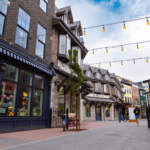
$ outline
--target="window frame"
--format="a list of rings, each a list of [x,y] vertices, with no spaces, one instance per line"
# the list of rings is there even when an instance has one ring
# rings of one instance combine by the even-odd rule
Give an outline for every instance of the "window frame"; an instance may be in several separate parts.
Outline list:
[[[42,59],[45,59],[46,35],[47,34],[47,29],[44,27],[38,22],[38,24],[37,24],[37,34],[38,34],[38,25],[40,25],[44,29],[45,29],[46,32],[46,34],[45,34],[45,43],[43,43],[43,41],[42,41],[38,38],[38,35],[37,35],[38,42],[36,42],[36,46],[37,46],[37,44],[39,42],[41,44],[44,46],[44,51],[43,51],[43,58],[39,56],[36,54],[36,47],[35,47],[35,54],[38,57]]]
[[[4,13],[0,11],[0,15],[4,16],[4,23],[3,27],[2,34],[0,34],[0,36],[4,37],[5,29],[7,16],[8,10],[9,7],[7,5],[7,10],[5,15]]]
[[[30,23],[29,26],[29,31],[25,30],[23,27],[18,24],[18,19],[17,20],[16,32],[15,37],[15,44],[26,50],[28,49],[28,43],[29,37],[28,39],[29,35],[30,29]],[[26,34],[27,32],[26,46],[26,48],[25,48],[21,45],[20,45],[17,43],[16,42],[17,28],[17,27],[24,31]],[[18,13],[18,17],[19,19],[19,10],[20,8],[26,13],[30,16],[30,22],[31,20],[31,15],[26,12],[23,8],[19,6]]]
[[[41,0],[40,1],[40,8],[45,12],[43,13],[47,14],[48,8],[48,2],[50,1],[46,2],[46,0],[42,0],[44,3],[45,1],[46,7],[46,12],[41,8]]]
[[[95,92],[102,92],[101,91],[101,83],[95,83]],[[100,91],[99,90],[99,84],[100,86]]]

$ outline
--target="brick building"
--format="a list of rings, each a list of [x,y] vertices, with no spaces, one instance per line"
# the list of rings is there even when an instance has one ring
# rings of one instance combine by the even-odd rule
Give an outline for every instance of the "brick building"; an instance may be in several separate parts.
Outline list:
[[[52,77],[56,75],[54,70],[50,65],[52,56],[51,53],[52,41],[50,40],[52,35],[52,17],[55,13],[55,0],[10,0],[10,2],[7,0],[1,0],[0,3],[0,90],[1,88],[0,97],[0,132],[5,132],[34,129],[49,127],[49,116],[50,118],[49,110],[51,90],[51,83]]]
[[[139,91],[139,87],[138,86],[133,84],[132,87],[132,95],[133,105],[139,105],[141,108],[140,98]]]
[[[53,18],[52,19],[53,32],[52,49],[52,57],[53,67],[57,73],[57,75],[53,78],[52,85],[51,103],[52,117],[52,127],[55,127],[63,125],[62,124],[61,114],[64,113],[68,112],[70,113],[74,113],[74,108],[76,105],[72,100],[70,88],[69,76],[71,72],[71,70],[68,65],[69,61],[69,57],[68,50],[78,50],[78,64],[81,66],[86,55],[88,51],[87,50],[84,46],[84,42],[82,37],[83,35],[81,23],[80,21],[75,22],[73,19],[72,11],[70,6],[62,8],[58,9],[56,6],[55,14]]]
[[[106,70],[90,66],[86,65],[83,65],[83,71],[85,78],[86,82],[92,86],[92,91],[90,94],[86,94],[86,92],[83,92],[82,94],[81,107],[81,120],[84,121],[89,121],[89,120],[93,121],[98,120],[96,121],[119,120],[118,109],[122,105],[124,93],[122,90],[123,86],[122,84],[115,75],[116,74],[111,74]]]

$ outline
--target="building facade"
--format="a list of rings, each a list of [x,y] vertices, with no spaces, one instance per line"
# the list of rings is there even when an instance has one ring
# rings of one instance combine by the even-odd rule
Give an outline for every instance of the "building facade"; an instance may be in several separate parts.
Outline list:
[[[49,120],[50,116],[49,109],[51,94],[51,83],[52,79],[56,74],[50,64],[51,62],[51,50],[52,42],[50,38],[52,34],[52,17],[55,13],[55,0],[38,0],[34,1],[28,0],[24,1],[16,0],[10,0],[10,2],[7,0],[1,0],[0,3],[0,90],[1,88],[0,97],[0,132],[10,132],[24,130],[36,129],[49,127]]]
[[[76,22],[74,21],[72,13],[71,8],[70,6],[62,8],[58,9],[56,6],[55,14],[52,20],[53,32],[53,37],[52,44],[53,42],[52,49],[52,56],[53,66],[57,74],[53,79],[52,84],[51,106],[52,114],[52,127],[58,127],[62,125],[62,121],[61,116],[62,113],[75,113],[76,104],[72,99],[72,93],[71,95],[69,76],[70,75],[72,70],[69,67],[69,55],[68,51],[70,50],[75,51],[73,50],[78,50],[78,56],[77,60],[79,65],[82,66],[83,60],[85,57],[88,51],[87,50],[84,46],[84,42],[82,37],[83,35],[81,23],[80,21]]]
[[[120,105],[121,107],[121,102],[123,101],[123,97],[124,93],[122,90],[123,86],[116,77],[115,74],[111,74],[106,70],[90,66],[86,65],[83,65],[83,72],[85,77],[85,81],[92,86],[92,91],[90,94],[86,94],[85,92],[82,93],[81,106],[81,120],[84,121],[101,121],[114,120],[118,120],[119,116],[118,113],[118,109]]]

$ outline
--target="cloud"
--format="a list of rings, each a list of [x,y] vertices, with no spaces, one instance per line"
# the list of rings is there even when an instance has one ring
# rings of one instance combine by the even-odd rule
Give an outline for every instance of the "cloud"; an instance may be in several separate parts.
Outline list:
[[[56,6],[59,8],[71,5],[73,16],[75,21],[80,20],[83,28],[86,27],[93,26],[101,24],[105,24],[122,21],[149,16],[150,16],[150,8],[149,10],[150,1],[136,0],[120,0],[119,3],[120,3],[119,7],[114,9],[113,7],[117,0],[111,1],[101,1],[97,3],[93,1],[85,0],[56,0]],[[126,30],[123,29],[123,24],[118,24],[110,26],[106,26],[106,32],[102,32],[102,27],[86,30],[87,34],[84,38],[85,42],[85,46],[89,49],[100,47],[105,47],[124,44],[133,43],[150,40],[149,34],[150,32],[150,26],[147,26],[145,18],[144,20],[135,21],[126,23]],[[150,42],[148,43],[139,44],[140,49],[136,49],[136,44],[134,45],[124,46],[124,52],[121,52],[121,47],[110,49],[108,55],[105,49],[95,51],[95,55],[92,54],[92,51],[89,51],[84,61],[85,63],[106,62],[119,60],[123,60],[137,58],[146,57],[150,57]],[[101,64],[101,68],[107,69],[111,72],[128,79],[135,81],[141,81],[150,78],[150,73],[149,69],[150,67],[150,63],[146,63],[145,59],[141,60],[137,60],[135,65],[132,61],[125,61],[123,66],[119,63],[112,63],[112,66],[110,68],[109,64]]]

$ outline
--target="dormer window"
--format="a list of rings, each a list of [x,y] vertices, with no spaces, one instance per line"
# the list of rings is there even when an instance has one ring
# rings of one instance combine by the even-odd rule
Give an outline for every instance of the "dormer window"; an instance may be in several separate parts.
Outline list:
[[[100,73],[97,73],[97,78],[100,79]]]
[[[90,77],[91,75],[90,69],[88,72],[87,70],[87,76]]]
[[[104,93],[109,93],[110,92],[109,88],[109,84],[104,84]]]
[[[110,80],[110,78],[108,74],[105,75],[105,80]]]
[[[60,35],[60,39],[59,48],[59,53],[62,54],[70,56],[69,55],[68,50],[72,49],[71,48],[71,40],[68,36],[67,38],[67,35]]]

